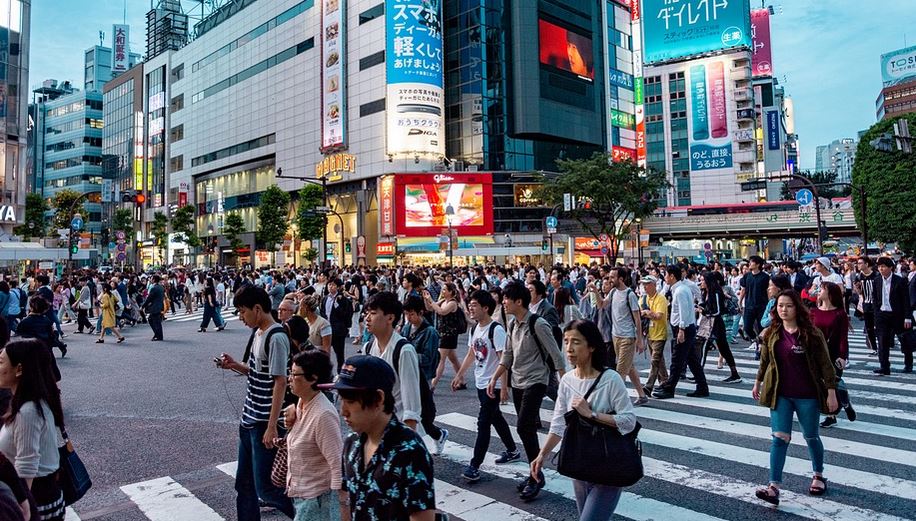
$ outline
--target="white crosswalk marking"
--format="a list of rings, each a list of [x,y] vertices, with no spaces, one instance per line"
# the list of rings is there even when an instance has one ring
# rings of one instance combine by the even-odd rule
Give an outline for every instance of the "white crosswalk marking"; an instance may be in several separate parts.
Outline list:
[[[124,486],[120,488],[131,500],[151,521],[225,521],[215,511],[197,498],[192,493],[169,477],[165,477]]]
[[[547,521],[543,518],[526,512],[510,505],[496,501],[481,494],[457,487],[436,478],[434,485],[436,494],[436,506],[441,511],[468,519],[474,520],[478,519],[538,521]]]
[[[79,517],[76,513],[74,509],[71,507],[67,507],[67,508],[65,512],[65,517],[64,521],[81,521]]]

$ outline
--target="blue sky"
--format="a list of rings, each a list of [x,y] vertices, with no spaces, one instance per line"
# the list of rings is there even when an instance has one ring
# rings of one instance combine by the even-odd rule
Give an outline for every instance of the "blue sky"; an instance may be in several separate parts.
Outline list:
[[[878,3],[847,0],[766,0],[782,12],[771,18],[774,72],[794,100],[796,119],[796,131],[800,137],[802,168],[813,168],[815,147],[841,137],[852,137],[875,122],[875,101],[881,89],[879,57],[883,53],[903,47],[905,35],[910,46],[916,44],[916,29],[913,0],[884,0]],[[30,82],[33,86],[48,78],[71,81],[81,89],[83,81],[83,50],[99,42],[98,32],[103,30],[109,43],[112,23],[122,23],[125,0],[39,0],[32,3],[32,34]],[[135,52],[145,53],[145,14],[150,6],[149,0],[127,0],[127,19],[131,27],[131,49]],[[760,7],[761,0],[751,0],[753,7]]]

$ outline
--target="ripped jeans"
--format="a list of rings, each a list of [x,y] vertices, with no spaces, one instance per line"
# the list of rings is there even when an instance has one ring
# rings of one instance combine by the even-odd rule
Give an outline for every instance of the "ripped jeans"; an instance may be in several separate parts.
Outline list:
[[[773,436],[771,441],[770,458],[770,483],[778,484],[782,482],[782,476],[789,444],[787,440],[775,435],[781,433],[790,439],[792,431],[793,413],[797,415],[808,449],[809,456],[812,462],[813,472],[818,473],[823,472],[824,462],[824,447],[819,435],[820,406],[818,399],[787,398],[780,395],[777,399],[776,409],[771,410],[771,425]]]

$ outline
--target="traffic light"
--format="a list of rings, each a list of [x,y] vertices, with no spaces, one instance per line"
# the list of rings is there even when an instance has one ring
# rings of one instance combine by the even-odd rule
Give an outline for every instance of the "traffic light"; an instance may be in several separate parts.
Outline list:
[[[542,250],[544,251],[548,251],[549,249],[549,240],[547,239],[543,239],[542,242]]]
[[[79,244],[80,238],[79,234],[74,232],[70,232],[69,243],[70,252],[74,255],[78,253],[79,249]]]
[[[137,194],[134,198],[134,202],[138,204],[138,205],[142,205],[146,200],[146,196],[144,194],[140,193],[141,194]]]
[[[350,252],[351,254],[351,249],[352,247],[350,242],[346,242],[345,245],[345,253],[349,254]]]
[[[122,194],[121,203],[135,203],[141,205],[146,201],[146,197],[143,193],[127,192]]]

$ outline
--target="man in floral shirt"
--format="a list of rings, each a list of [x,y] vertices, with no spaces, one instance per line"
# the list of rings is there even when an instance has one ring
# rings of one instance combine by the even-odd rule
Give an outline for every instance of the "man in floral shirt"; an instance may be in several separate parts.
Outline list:
[[[337,389],[341,399],[341,413],[347,424],[355,432],[345,441],[343,457],[344,478],[349,496],[349,504],[352,521],[431,521],[435,518],[435,501],[432,459],[420,436],[394,416],[394,398],[392,392],[396,377],[391,366],[380,358],[366,355],[350,357],[343,365],[335,383],[326,387]]]

